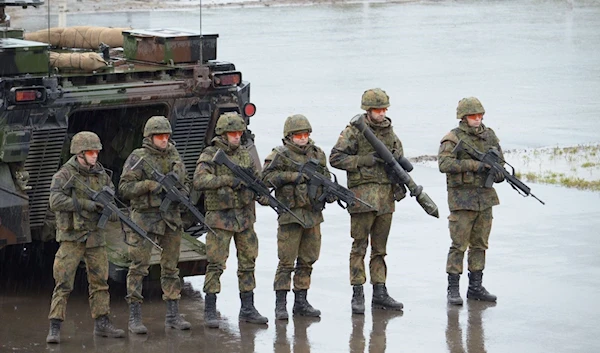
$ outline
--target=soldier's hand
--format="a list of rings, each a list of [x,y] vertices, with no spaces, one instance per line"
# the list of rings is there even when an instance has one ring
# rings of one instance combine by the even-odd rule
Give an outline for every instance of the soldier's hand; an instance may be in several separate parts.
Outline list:
[[[261,196],[257,198],[258,203],[264,206],[268,206],[269,204],[269,197],[267,196]]]
[[[337,196],[336,196],[332,194],[328,194],[325,199],[327,203],[332,203],[338,200]]]
[[[382,162],[382,159],[377,156],[376,152],[372,152],[372,153],[362,156],[358,157],[358,161],[357,165],[360,166],[370,167],[374,166],[377,162]]]
[[[494,182],[496,183],[500,183],[504,181],[505,179],[504,173],[500,172],[496,172],[495,174],[494,172]]]
[[[83,210],[90,212],[96,212],[100,210],[103,208],[102,204],[95,202],[91,200],[84,199],[82,200],[78,200],[80,205]]]
[[[309,178],[306,174],[297,172],[293,172],[292,175],[292,179],[293,179],[295,184],[299,184],[306,183],[309,179]]]
[[[480,164],[478,164],[476,172],[479,173],[488,173],[491,168],[491,166],[485,163],[479,162],[478,163]]]
[[[159,183],[153,180],[146,180],[142,182],[144,182],[144,186],[147,191],[151,193],[156,193],[160,191],[162,187],[163,186]]]
[[[119,219],[119,218],[116,212],[112,212],[110,216],[109,217],[109,221],[113,222],[117,222]]]
[[[234,177],[233,177],[231,182],[230,187],[235,190],[238,190],[245,186],[245,185],[241,179]]]
[[[405,185],[401,184],[396,184],[393,186],[393,190],[394,200],[396,201],[400,201],[406,197],[406,190],[407,192]]]

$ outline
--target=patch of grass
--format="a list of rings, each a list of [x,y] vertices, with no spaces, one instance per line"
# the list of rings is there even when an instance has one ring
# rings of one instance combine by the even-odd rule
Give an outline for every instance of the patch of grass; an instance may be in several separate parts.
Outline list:
[[[597,166],[599,166],[600,164],[591,162],[586,162],[581,165],[582,168],[591,168]]]
[[[563,173],[547,172],[544,175],[530,172],[524,174],[518,173],[515,174],[517,178],[526,180],[530,182],[548,184],[557,185],[570,188],[574,188],[582,190],[600,191],[600,180],[587,180],[580,178],[567,176]]]

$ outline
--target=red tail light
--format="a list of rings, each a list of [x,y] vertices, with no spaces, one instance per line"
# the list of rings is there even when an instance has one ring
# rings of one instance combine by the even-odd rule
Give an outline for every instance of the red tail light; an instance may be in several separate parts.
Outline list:
[[[12,88],[10,92],[10,97],[12,102],[16,104],[33,103],[40,103],[46,101],[46,89],[43,87],[24,87],[22,88]]]
[[[256,106],[252,103],[246,103],[243,108],[244,114],[247,117],[252,117],[256,112]]]
[[[239,85],[242,81],[242,76],[241,72],[233,71],[234,72],[213,73],[213,87],[231,86],[235,86]]]

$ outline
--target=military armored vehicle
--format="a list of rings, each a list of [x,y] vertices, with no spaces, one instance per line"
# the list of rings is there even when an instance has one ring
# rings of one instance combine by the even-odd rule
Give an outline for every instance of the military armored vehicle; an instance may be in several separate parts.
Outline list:
[[[47,210],[52,176],[69,157],[68,149],[72,135],[84,130],[93,131],[100,137],[104,147],[98,160],[113,173],[113,182],[117,186],[124,161],[132,150],[141,146],[143,126],[148,118],[155,115],[165,115],[173,126],[172,138],[183,159],[191,180],[197,159],[204,147],[213,137],[216,120],[223,112],[234,111],[240,113],[248,123],[257,108],[250,101],[250,85],[232,63],[217,60],[217,36],[181,30],[159,29],[129,29],[122,31],[122,48],[112,48],[102,43],[95,49],[52,48],[44,41],[23,39],[28,33],[8,26],[5,8],[11,6],[37,6],[43,4],[43,0],[0,1],[0,18],[4,21],[0,37],[0,246],[0,266],[18,261],[14,256],[27,256],[29,260],[37,255],[31,253],[32,245],[53,243],[54,233],[53,214]],[[192,224],[182,242],[180,265],[181,276],[204,274],[206,263],[204,244],[192,235],[202,233],[202,227]],[[124,282],[128,263],[123,231],[115,229],[107,240],[111,265],[110,279]],[[62,55],[72,52],[96,53],[105,63],[99,68],[85,70],[75,67],[60,68],[49,64],[50,49]],[[251,132],[246,131],[243,142],[254,151],[255,161],[259,163]],[[159,264],[158,252],[152,256],[152,264]],[[159,275],[158,266],[152,266],[151,275]],[[202,209],[197,194],[191,197]]]

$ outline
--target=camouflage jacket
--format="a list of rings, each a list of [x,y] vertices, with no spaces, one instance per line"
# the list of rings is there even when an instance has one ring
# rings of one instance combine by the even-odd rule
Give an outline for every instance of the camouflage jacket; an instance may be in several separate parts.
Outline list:
[[[95,191],[99,191],[105,186],[114,187],[110,177],[99,162],[89,170],[81,166],[74,155],[60,169],[53,177],[51,185],[49,205],[51,211],[55,212],[57,233],[56,238],[57,242],[68,241],[85,242],[88,248],[105,245],[105,230],[96,227],[101,214],[97,212],[88,212],[81,207],[78,200],[91,200],[85,190],[85,186],[78,182],[73,182],[71,187],[66,189],[64,187],[72,176],[76,177]]]
[[[172,203],[167,211],[163,212],[159,209],[165,195],[160,192],[152,193],[144,187],[144,180],[155,180],[152,176],[153,168],[164,175],[170,172],[174,172],[185,186],[187,176],[185,167],[175,146],[172,142],[164,151],[155,147],[150,138],[144,138],[142,147],[133,151],[125,162],[119,185],[119,193],[125,199],[130,201],[132,209],[136,215],[131,218],[144,219],[141,225],[146,231],[158,234],[165,234],[166,225],[173,230],[181,229],[182,223],[180,206],[176,203]],[[135,166],[142,157],[147,163],[142,162]]]
[[[354,192],[356,196],[374,207],[379,215],[395,212],[393,185],[386,172],[384,163],[376,163],[373,167],[358,166],[359,157],[376,152],[373,147],[359,130],[352,125],[348,125],[341,133],[336,144],[333,148],[330,157],[330,163],[332,167],[347,171],[348,188]],[[391,123],[391,119],[387,117],[381,124],[373,124],[363,113],[363,118],[375,134],[393,154],[396,159],[403,155],[402,143],[394,132]],[[374,211],[357,202],[354,206],[348,208],[349,213],[356,213]]]
[[[485,153],[491,148],[496,148],[503,159],[499,140],[493,130],[482,125],[478,129],[470,127],[464,122],[460,122],[459,126],[451,131],[442,138],[438,156],[439,171],[447,175],[448,202],[450,211],[459,210],[467,210],[480,211],[499,204],[498,196],[494,188],[485,188],[484,185],[487,174],[477,172],[478,164],[464,151],[457,154],[452,152],[459,140],[463,140],[481,152]]]
[[[255,221],[255,196],[253,192],[243,186],[236,189],[231,188],[231,181],[234,175],[226,166],[219,166],[212,162],[213,157],[219,149],[223,150],[231,161],[244,168],[249,168],[258,177],[253,161],[247,149],[243,146],[232,149],[223,137],[217,136],[212,140],[211,145],[206,148],[199,157],[193,179],[193,187],[197,190],[203,191],[205,196],[204,200],[206,213],[205,218],[207,224],[211,227],[236,232],[240,232],[251,227]]]
[[[305,183],[296,184],[293,176],[298,170],[287,158],[297,163],[302,164],[307,162],[311,159],[315,159],[319,161],[320,168],[319,172],[330,179],[330,173],[327,168],[326,163],[326,157],[323,151],[310,140],[306,146],[298,146],[288,139],[283,139],[284,145],[277,147],[266,157],[262,175],[263,182],[267,185],[275,187],[275,195],[277,199],[283,203],[304,222],[308,229],[324,221],[321,210],[314,210],[312,201],[314,201],[322,195],[322,186],[315,190],[315,195],[309,195],[309,185]],[[278,221],[279,225],[294,223],[300,223],[287,212],[279,216]],[[276,154],[284,155],[286,158],[278,158],[275,163],[272,162]]]

